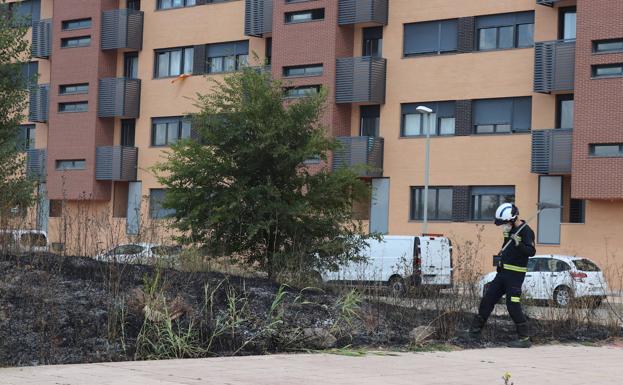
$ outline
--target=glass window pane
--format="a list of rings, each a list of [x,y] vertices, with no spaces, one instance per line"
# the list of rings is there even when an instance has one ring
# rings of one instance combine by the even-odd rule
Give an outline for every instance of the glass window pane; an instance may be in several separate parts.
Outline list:
[[[196,4],[196,1],[194,0],[186,0],[186,6],[192,6]]]
[[[499,43],[498,48],[503,49],[514,48],[514,26],[508,26],[506,27],[499,27]]]
[[[490,219],[494,219],[495,212],[499,204],[499,197],[496,195],[480,195],[481,203],[481,207],[479,215],[480,215],[478,219],[483,219],[487,220]]]
[[[619,145],[594,145],[593,155],[600,156],[614,156],[619,155]]]
[[[172,1],[173,7],[182,7],[183,5],[183,0],[174,0]]]
[[[155,125],[155,132],[154,145],[158,146],[165,145],[166,145],[166,140],[167,124],[165,123],[160,123]]]
[[[560,107],[560,128],[573,128],[574,108],[574,100],[562,100]]]
[[[214,58],[210,58],[209,68],[209,72],[214,73],[218,73],[223,72],[223,57],[212,57]]]
[[[168,144],[171,144],[176,142],[179,136],[179,123],[177,122],[171,122],[173,123],[168,123],[167,132],[167,140]]]
[[[169,76],[169,59],[170,55],[167,51],[158,55],[158,77],[165,77]]]
[[[564,14],[563,27],[563,39],[576,39],[576,12],[567,12]]]
[[[439,135],[453,135],[455,132],[455,118],[441,118],[440,120]]]
[[[172,0],[160,0],[160,8],[163,9],[171,8],[172,4]]]
[[[438,189],[438,212],[437,219],[444,220],[450,220],[452,217],[452,189]]]
[[[186,139],[186,138],[190,138],[191,128],[191,123],[188,121],[183,121],[182,124],[182,131],[181,138]]]
[[[407,136],[422,135],[422,129],[421,125],[422,121],[422,116],[419,114],[406,114],[404,117],[404,130],[403,135]]]
[[[619,75],[623,73],[623,66],[619,67],[600,67],[596,68],[596,75],[599,76],[614,76]]]
[[[172,76],[176,76],[181,74],[181,68],[182,54],[181,50],[170,51],[171,58],[170,63],[170,68],[169,75]]]
[[[496,125],[496,132],[501,133],[510,133],[511,131],[511,125]]]
[[[232,72],[236,70],[235,63],[236,65],[235,56],[226,56],[224,62],[224,71],[227,72]]]
[[[497,28],[486,28],[479,30],[479,50],[489,50],[496,49]]]
[[[477,125],[476,128],[476,133],[493,133],[494,131],[494,125]]]
[[[193,70],[193,57],[194,49],[192,48],[187,48],[185,49],[184,50],[184,73],[187,74],[192,74]]]
[[[597,44],[596,46],[596,50],[597,52],[601,52],[616,51],[623,50],[623,41],[618,41],[614,42],[602,42]]]
[[[532,47],[534,44],[534,24],[523,24],[518,26],[518,47]]]
[[[238,55],[238,69],[249,66],[248,65],[248,55]]]
[[[433,188],[429,188],[428,192],[427,217],[429,219],[436,219],[437,214],[436,211],[437,191],[438,190]],[[422,189],[422,198],[424,195],[424,189]],[[424,214],[423,212],[422,215]]]

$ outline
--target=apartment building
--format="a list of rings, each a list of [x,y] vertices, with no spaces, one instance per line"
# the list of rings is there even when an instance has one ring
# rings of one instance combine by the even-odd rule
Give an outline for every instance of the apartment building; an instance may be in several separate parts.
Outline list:
[[[168,215],[158,204],[164,193],[150,170],[169,143],[193,133],[183,114],[195,111],[191,98],[198,92],[210,92],[207,77],[216,78],[250,63],[254,54],[268,62],[273,76],[287,81],[286,98],[296,98],[326,86],[329,102],[323,121],[345,147],[332,157],[330,167],[364,164],[374,167],[360,175],[372,185],[373,193],[366,215],[371,230],[391,234],[416,234],[422,232],[425,138],[427,123],[431,125],[430,155],[429,232],[449,235],[457,245],[480,239],[479,263],[487,270],[501,242],[500,230],[491,224],[496,205],[510,200],[519,206],[524,219],[533,215],[538,201],[562,204],[562,209],[544,211],[531,223],[537,234],[537,252],[584,255],[604,264],[620,263],[623,251],[623,127],[623,2],[616,0],[259,0],[220,1],[192,0],[30,0],[14,3],[14,9],[32,14],[33,61],[25,71],[39,72],[38,84],[31,92],[28,124],[22,126],[32,148],[28,152],[28,171],[39,178],[40,200],[37,226],[51,228],[62,210],[85,200],[120,223],[129,237],[138,234],[141,221]],[[422,104],[434,110],[432,114],[420,114],[416,108]]]

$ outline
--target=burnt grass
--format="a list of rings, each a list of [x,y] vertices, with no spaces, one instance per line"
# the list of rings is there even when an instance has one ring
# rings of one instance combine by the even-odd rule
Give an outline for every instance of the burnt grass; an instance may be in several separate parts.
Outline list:
[[[197,357],[296,352],[336,347],[406,350],[413,348],[408,333],[418,326],[432,325],[437,331],[427,343],[449,343],[464,348],[478,348],[504,345],[515,337],[514,326],[508,317],[492,317],[481,341],[474,342],[458,337],[456,331],[466,329],[472,315],[460,312],[425,310],[397,306],[381,301],[362,301],[355,317],[346,317],[337,303],[339,296],[316,289],[303,290],[287,288],[283,300],[270,312],[280,285],[264,279],[250,279],[214,273],[193,273],[170,270],[157,271],[153,266],[106,264],[89,258],[41,255],[37,256],[0,256],[0,366],[12,366],[104,362],[166,357],[150,355],[138,347],[137,341],[145,320],[145,296],[156,286],[169,305],[167,313],[175,330],[186,330],[190,323],[193,327],[192,342],[202,350],[178,353],[175,357]],[[565,322],[547,322],[531,320],[535,343],[603,340],[614,336],[612,330],[593,324],[569,327]],[[225,319],[233,302],[236,309],[237,322],[235,328],[217,333],[216,318]],[[212,300],[208,306],[206,293],[211,294]],[[158,284],[152,285],[157,274]]]

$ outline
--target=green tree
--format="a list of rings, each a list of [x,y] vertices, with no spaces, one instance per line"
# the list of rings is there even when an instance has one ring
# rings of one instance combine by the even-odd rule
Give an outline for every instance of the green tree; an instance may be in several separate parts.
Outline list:
[[[344,262],[357,258],[357,252],[366,243],[361,224],[353,219],[353,203],[368,197],[369,189],[353,170],[344,168],[333,172],[324,168],[313,173],[303,164],[306,160],[319,159],[325,162],[330,151],[337,149],[337,142],[328,136],[320,121],[326,96],[324,91],[295,101],[284,102],[282,84],[264,73],[248,68],[225,78],[223,82],[214,82],[214,89],[208,94],[198,96],[199,113],[192,115],[194,138],[174,144],[165,161],[155,168],[160,181],[167,189],[164,206],[175,210],[173,225],[184,234],[179,241],[204,247],[214,255],[234,255],[265,270],[270,278],[284,272],[305,274],[318,269],[334,269]]]
[[[9,11],[7,4],[1,3],[0,8],[0,220],[6,221],[7,216],[13,208],[18,207],[25,208],[32,204],[34,187],[34,183],[25,177],[25,159],[19,148],[20,144],[19,124],[24,121],[24,112],[28,103],[28,91],[26,86],[32,79],[22,79],[21,63],[27,62],[30,58],[30,44],[26,38],[27,26],[21,21],[15,20]]]

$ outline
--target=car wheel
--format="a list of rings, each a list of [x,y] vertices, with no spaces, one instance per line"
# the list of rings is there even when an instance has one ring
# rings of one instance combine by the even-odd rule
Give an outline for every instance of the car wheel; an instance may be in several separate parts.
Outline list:
[[[570,306],[573,298],[572,292],[570,288],[565,286],[561,286],[555,289],[553,298],[556,306],[562,307],[566,307]]]
[[[393,276],[388,280],[389,291],[392,296],[399,297],[404,295],[406,291],[406,287],[403,279],[399,276]]]

